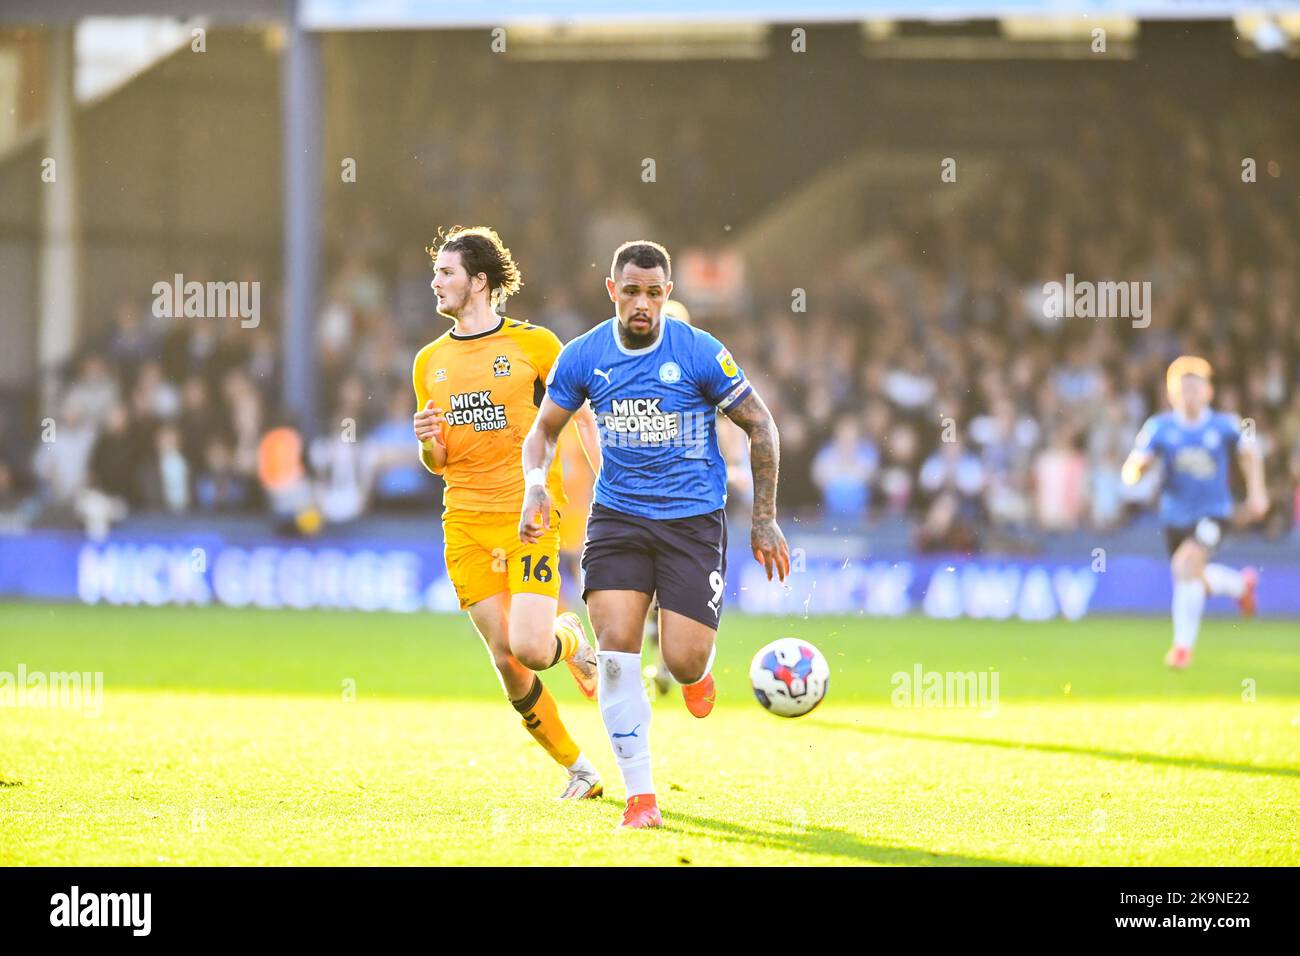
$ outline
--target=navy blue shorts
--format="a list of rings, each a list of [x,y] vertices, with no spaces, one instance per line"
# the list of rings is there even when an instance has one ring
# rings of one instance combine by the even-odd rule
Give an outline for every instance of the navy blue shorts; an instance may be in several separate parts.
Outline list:
[[[1203,518],[1195,525],[1182,527],[1174,526],[1166,526],[1164,530],[1168,554],[1171,557],[1185,539],[1194,538],[1211,554],[1215,551],[1222,537],[1223,523],[1219,518]]]
[[[583,600],[594,590],[632,590],[658,596],[659,606],[715,628],[720,624],[726,568],[727,524],[724,510],[678,519],[650,519],[622,513],[594,502],[588,521],[586,541],[580,561],[584,576]]]

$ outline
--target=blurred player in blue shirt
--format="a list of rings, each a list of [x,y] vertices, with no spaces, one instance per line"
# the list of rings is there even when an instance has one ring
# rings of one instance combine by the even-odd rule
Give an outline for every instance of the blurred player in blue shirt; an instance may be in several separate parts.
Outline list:
[[[1184,355],[1173,362],[1167,372],[1167,389],[1173,411],[1151,416],[1143,426],[1121,471],[1124,482],[1134,485],[1151,465],[1159,460],[1163,471],[1159,514],[1165,533],[1173,577],[1172,609],[1174,642],[1164,662],[1177,670],[1189,666],[1207,593],[1235,597],[1244,615],[1254,614],[1258,572],[1251,567],[1239,571],[1208,560],[1235,508],[1229,485],[1230,453],[1237,452],[1246,478],[1247,493],[1241,516],[1246,521],[1262,518],[1268,507],[1262,460],[1250,422],[1209,407],[1213,396],[1210,364],[1202,358]]]
[[[573,413],[590,401],[601,435],[602,467],[596,484],[583,555],[584,596],[599,643],[599,700],[605,724],[626,785],[627,805],[620,827],[635,828],[662,825],[652,779],[648,735],[651,713],[640,666],[644,619],[655,595],[660,605],[660,639],[664,663],[681,685],[688,710],[699,718],[711,712],[716,694],[711,671],[725,588],[727,529],[725,509],[728,476],[715,429],[719,410],[748,435],[754,489],[750,547],[757,561],[784,580],[789,571],[789,550],[775,517],[779,449],[777,429],[768,410],[727,348],[709,333],[662,314],[672,290],[670,256],[657,242],[625,242],[615,253],[606,288],[617,314],[566,345],[553,366],[539,412],[522,448],[526,490],[520,521],[520,540],[532,541],[550,526],[550,500],[544,481],[559,435]]]

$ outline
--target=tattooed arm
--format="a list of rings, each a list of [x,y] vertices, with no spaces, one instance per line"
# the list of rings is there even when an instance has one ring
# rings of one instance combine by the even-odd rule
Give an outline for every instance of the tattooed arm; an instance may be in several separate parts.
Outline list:
[[[779,465],[779,438],[777,428],[769,410],[756,391],[752,391],[746,398],[724,413],[748,435],[753,481],[753,512],[751,532],[751,548],[757,561],[764,566],[770,581],[774,570],[783,582],[788,575],[790,561],[788,544],[776,521],[776,494]]]
[[[550,527],[551,502],[547,484],[547,476],[554,458],[559,437],[574,413],[555,402],[548,395],[543,397],[539,412],[522,444],[522,463],[526,485],[519,526],[520,541],[535,544]]]

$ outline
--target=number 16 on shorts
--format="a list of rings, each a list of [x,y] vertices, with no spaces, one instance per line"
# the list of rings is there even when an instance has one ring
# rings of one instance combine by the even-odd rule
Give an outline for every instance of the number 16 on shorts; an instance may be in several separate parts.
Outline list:
[[[522,569],[522,581],[527,582],[534,579],[539,583],[549,583],[552,578],[552,569],[550,565],[550,555],[546,554],[539,555],[529,554],[522,554],[520,558]]]
[[[507,575],[509,590],[513,593],[531,593],[554,597],[558,596],[561,577],[558,565],[558,552],[549,546],[555,542],[545,541],[543,546],[522,546],[511,553],[508,563]]]

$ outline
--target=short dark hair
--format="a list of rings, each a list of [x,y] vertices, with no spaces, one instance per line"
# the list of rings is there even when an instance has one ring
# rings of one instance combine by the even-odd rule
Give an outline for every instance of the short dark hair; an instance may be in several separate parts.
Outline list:
[[[615,252],[611,268],[611,277],[616,277],[620,269],[629,263],[644,269],[663,268],[666,280],[671,278],[671,258],[665,247],[658,243],[648,240],[633,240],[622,244]]]
[[[523,285],[521,273],[511,254],[495,230],[486,226],[463,227],[455,225],[448,230],[439,229],[437,239],[425,249],[433,261],[442,250],[460,253],[466,272],[471,278],[481,273],[486,275],[490,293],[495,294],[499,291],[504,296],[514,295]]]

